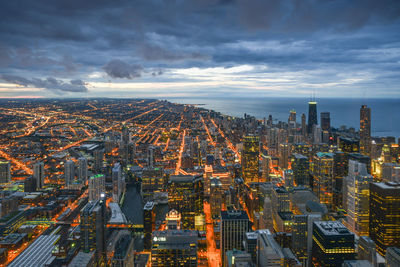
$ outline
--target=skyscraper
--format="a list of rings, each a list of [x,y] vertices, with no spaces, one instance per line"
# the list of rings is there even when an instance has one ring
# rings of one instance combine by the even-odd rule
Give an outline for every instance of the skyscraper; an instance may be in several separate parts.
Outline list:
[[[313,133],[313,127],[318,124],[317,115],[317,102],[315,101],[312,101],[308,102],[309,106],[308,119],[308,133],[311,134]]]
[[[122,172],[120,163],[115,163],[115,164],[112,170],[112,184],[113,190],[112,192],[113,196],[113,200],[116,202],[118,202],[121,194],[122,194]]]
[[[238,249],[238,251],[242,249],[244,237],[245,233],[249,231],[249,219],[245,211],[239,210],[228,209],[227,211],[221,211],[221,221],[220,225],[221,235],[220,237],[222,266],[224,266],[225,260],[225,255],[228,250]]]
[[[0,161],[0,183],[7,183],[11,181],[11,173],[10,171],[11,165],[9,161]]]
[[[101,172],[103,167],[104,154],[104,150],[100,149],[98,149],[93,152],[94,161],[93,170],[95,172]]]
[[[152,233],[155,229],[155,217],[154,206],[154,202],[147,202],[144,207],[143,210],[143,215],[144,239],[143,237],[144,249],[150,250],[151,249],[152,235]]]
[[[314,158],[314,161],[312,165],[313,185],[313,190],[318,197],[321,203],[326,204],[329,209],[332,208],[333,202],[333,153],[329,153],[317,152]]]
[[[64,177],[65,185],[68,186],[74,182],[75,172],[75,166],[73,161],[71,160],[69,160],[65,162],[64,167]]]
[[[362,105],[360,111],[360,149],[361,153],[365,155],[369,155],[371,151],[371,110],[366,105]]]
[[[256,136],[245,136],[243,142],[243,148],[241,160],[242,160],[242,173],[243,179],[246,184],[253,182],[258,182],[259,177],[259,138]]]
[[[293,172],[294,185],[297,186],[301,186],[310,187],[310,181],[309,166],[309,162],[307,157],[303,155],[294,153],[292,156],[291,165]]]
[[[106,192],[105,187],[105,176],[101,174],[97,174],[99,175],[95,175],[89,178],[88,185],[89,183],[89,200],[91,201],[95,201],[100,199],[102,194],[103,194]]]
[[[40,161],[37,161],[33,166],[33,173],[34,171],[33,177],[35,177],[36,181],[37,190],[38,189],[42,189],[44,185],[44,175],[45,177],[44,170],[44,163]]]
[[[329,131],[331,126],[330,123],[331,123],[330,116],[330,112],[321,112],[321,127],[323,131]]]
[[[78,159],[78,178],[79,182],[85,184],[88,178],[88,167],[87,160],[85,157],[81,157],[79,158]]]
[[[81,218],[80,224],[81,232],[81,249],[87,253],[95,250],[96,257],[96,261],[98,264],[98,266],[102,266],[101,263],[106,263],[106,234],[105,236],[106,213],[105,200],[102,198],[101,200],[88,202],[81,212],[80,218]]]
[[[369,230],[371,239],[376,243],[378,253],[383,256],[385,255],[387,247],[395,246],[396,247],[400,247],[400,183],[370,183],[370,207]]]
[[[303,137],[306,137],[307,133],[306,115],[303,113],[301,117],[301,132]]]
[[[373,181],[373,177],[367,172],[365,164],[350,160],[349,163],[349,172],[346,178],[347,188],[347,214],[348,212],[347,221],[347,226],[349,230],[355,233],[360,236],[367,236],[369,232],[369,183]]]
[[[349,231],[343,224],[338,221],[318,221],[313,223],[313,236],[312,259],[312,266],[318,267],[341,266],[345,260],[353,260],[355,257],[355,245],[354,234]]]

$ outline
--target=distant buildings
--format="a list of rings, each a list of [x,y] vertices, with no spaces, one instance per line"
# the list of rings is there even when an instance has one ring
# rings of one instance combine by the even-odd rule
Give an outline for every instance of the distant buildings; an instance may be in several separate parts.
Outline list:
[[[308,134],[312,134],[313,132],[314,125],[316,125],[318,124],[317,115],[317,102],[315,101],[311,101],[307,103],[309,104],[308,118],[308,131],[307,129]]]
[[[331,112],[321,112],[321,129],[324,131],[330,131],[331,126],[330,113]]]

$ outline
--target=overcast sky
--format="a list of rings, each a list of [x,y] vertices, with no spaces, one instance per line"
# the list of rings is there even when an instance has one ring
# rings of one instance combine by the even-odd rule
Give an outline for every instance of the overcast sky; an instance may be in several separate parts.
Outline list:
[[[400,97],[400,0],[141,0],[5,0],[0,2],[0,97],[150,97],[154,98],[177,97],[213,97],[300,96],[307,97],[314,93],[319,97]]]

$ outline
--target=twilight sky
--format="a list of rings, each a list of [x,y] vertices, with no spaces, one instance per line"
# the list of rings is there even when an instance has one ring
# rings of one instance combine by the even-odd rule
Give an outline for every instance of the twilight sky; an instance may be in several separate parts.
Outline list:
[[[154,98],[177,97],[205,97],[310,96],[313,92],[319,97],[400,97],[400,0],[141,0],[5,0],[0,2],[0,97],[150,97]]]

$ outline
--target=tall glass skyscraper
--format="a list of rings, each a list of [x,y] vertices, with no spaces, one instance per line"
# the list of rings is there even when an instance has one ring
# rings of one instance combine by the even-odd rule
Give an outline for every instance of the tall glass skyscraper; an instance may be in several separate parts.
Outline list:
[[[313,131],[313,126],[318,124],[317,115],[317,102],[315,101],[312,101],[308,102],[309,106],[308,119],[308,132],[310,135]]]
[[[245,183],[258,182],[259,162],[259,138],[256,136],[245,136],[243,141],[242,162],[242,173],[243,179]]]
[[[360,150],[362,154],[368,155],[370,154],[371,146],[371,110],[366,105],[362,105],[360,111]]]

